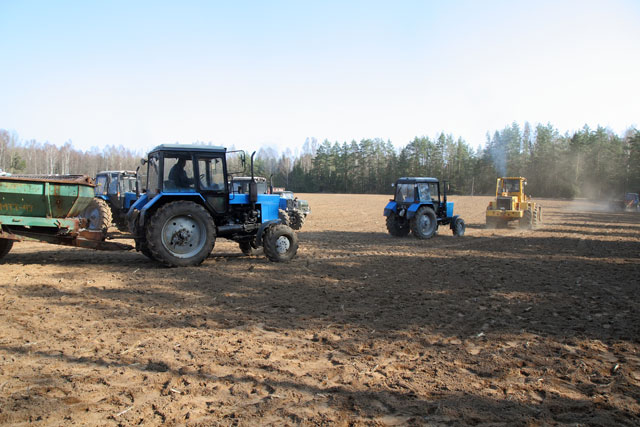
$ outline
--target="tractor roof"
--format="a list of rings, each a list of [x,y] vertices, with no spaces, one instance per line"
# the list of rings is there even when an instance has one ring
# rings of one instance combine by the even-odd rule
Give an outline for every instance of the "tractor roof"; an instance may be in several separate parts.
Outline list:
[[[152,149],[150,152],[164,151],[179,152],[205,152],[226,153],[226,148],[221,146],[208,145],[202,144],[161,144]]]
[[[400,183],[437,183],[440,181],[436,178],[430,177],[400,177],[402,178],[398,178],[397,182]]]

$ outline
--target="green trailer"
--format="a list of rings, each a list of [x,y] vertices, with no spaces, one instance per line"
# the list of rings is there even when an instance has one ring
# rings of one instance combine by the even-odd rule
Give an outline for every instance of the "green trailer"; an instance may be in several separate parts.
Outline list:
[[[94,187],[92,178],[83,175],[47,176],[12,175],[10,176],[0,176],[0,258],[7,254],[15,241],[31,240],[71,246],[105,250],[127,250],[133,248],[129,245],[106,241],[106,227],[98,228],[94,226],[101,207],[94,200]]]

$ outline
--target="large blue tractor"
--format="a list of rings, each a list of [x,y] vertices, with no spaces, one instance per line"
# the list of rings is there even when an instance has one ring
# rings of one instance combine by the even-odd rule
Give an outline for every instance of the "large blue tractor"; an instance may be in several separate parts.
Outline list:
[[[150,258],[170,266],[187,266],[201,264],[213,249],[217,236],[237,241],[244,254],[251,254],[261,247],[269,260],[277,262],[288,261],[295,256],[298,246],[297,236],[291,228],[282,224],[278,217],[279,195],[258,194],[257,183],[252,180],[248,193],[241,194],[230,191],[233,171],[228,171],[227,152],[223,147],[196,145],[164,144],[153,149],[143,161],[147,166],[147,180],[146,191],[134,204],[127,215],[128,224],[136,243],[136,249]],[[244,169],[246,156],[241,152],[240,159]],[[253,154],[251,160],[251,170],[253,176]]]
[[[448,225],[454,236],[463,236],[465,231],[465,222],[458,216],[453,214],[453,202],[447,202],[446,183],[442,187],[442,194],[439,180],[435,178],[421,177],[403,177],[398,179],[394,186],[395,190],[394,199],[391,199],[384,209],[384,214],[387,218],[386,223],[388,232],[393,236],[402,237],[406,236],[411,232],[416,238],[427,239],[436,234],[440,225]]]

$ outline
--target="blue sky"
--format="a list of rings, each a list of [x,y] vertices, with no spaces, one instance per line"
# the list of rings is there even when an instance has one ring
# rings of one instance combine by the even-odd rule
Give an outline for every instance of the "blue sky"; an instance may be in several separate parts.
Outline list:
[[[442,131],[460,136],[475,148],[485,142],[485,134],[506,127],[512,122],[551,123],[562,132],[581,128],[584,124],[608,126],[618,134],[640,122],[640,1],[582,1],[324,1],[320,2],[276,1],[271,2],[159,1],[60,2],[0,0],[0,127],[15,132],[22,138],[61,144],[70,139],[77,149],[119,144],[142,152],[160,143],[201,141],[250,150],[269,145],[280,151],[300,149],[307,137],[340,142],[370,138],[390,139],[398,148],[417,136],[434,136]]]

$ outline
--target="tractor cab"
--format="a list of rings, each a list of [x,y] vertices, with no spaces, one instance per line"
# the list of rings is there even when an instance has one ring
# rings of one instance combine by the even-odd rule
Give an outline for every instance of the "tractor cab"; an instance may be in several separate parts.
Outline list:
[[[104,171],[100,172],[96,175],[94,192],[97,197],[101,198],[117,209],[128,209],[133,201],[136,197],[135,195],[138,190],[138,177],[136,171],[131,171],[122,170],[118,171]]]

